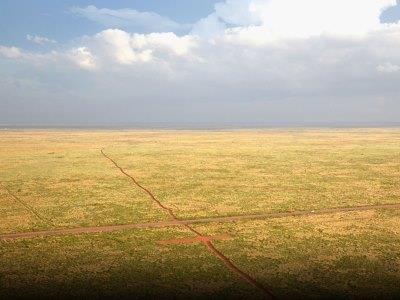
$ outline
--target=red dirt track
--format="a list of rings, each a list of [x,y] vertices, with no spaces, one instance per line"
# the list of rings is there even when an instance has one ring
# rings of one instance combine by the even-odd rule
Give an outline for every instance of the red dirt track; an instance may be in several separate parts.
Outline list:
[[[166,240],[161,240],[156,243],[163,245],[174,244],[184,244],[193,243],[206,242],[214,240],[224,240],[232,238],[231,236],[227,235],[218,235],[214,236],[200,236],[185,238],[174,239]]]
[[[366,211],[380,209],[400,209],[400,204],[382,204],[378,205],[371,205],[325,209],[309,211],[310,210],[285,212],[274,212],[261,214],[215,217],[182,220],[177,221],[173,220],[169,221],[152,222],[144,223],[95,226],[86,227],[66,228],[48,229],[50,230],[24,232],[16,233],[0,234],[0,239],[32,238],[34,237],[49,236],[53,236],[74,234],[95,233],[110,232],[129,229],[162,228],[166,227],[181,226],[187,224],[197,224],[216,223],[233,222],[251,220],[257,220],[288,217],[320,215],[350,212]]]
[[[206,246],[208,250],[221,260],[230,270],[240,276],[244,280],[253,286],[257,288],[263,292],[266,298],[273,299],[275,298],[272,293],[270,289],[264,286],[260,283],[254,278],[240,269],[221,252],[217,249],[215,247],[211,241],[206,239],[205,236],[193,228],[188,224],[179,222],[182,221],[176,216],[172,210],[161,203],[154,195],[150,190],[139,184],[135,178],[129,174],[121,167],[110,157],[104,153],[102,148],[101,152],[103,156],[113,163],[115,167],[119,169],[121,173],[130,178],[133,183],[140,188],[145,191],[156,204],[162,209],[169,214],[172,219],[182,224],[186,228],[195,234],[200,238],[202,243]]]
[[[40,214],[31,206],[14,194],[5,186],[0,181],[0,185],[7,192],[9,196],[22,205],[29,212],[46,225],[54,228],[47,230],[4,234],[0,234],[0,240],[10,240],[20,238],[27,238],[76,234],[110,232],[129,229],[160,228],[165,227],[182,226],[195,234],[195,236],[181,239],[176,239],[161,241],[157,242],[161,244],[202,243],[206,248],[226,265],[226,267],[245,281],[264,292],[266,298],[274,298],[270,288],[265,287],[248,274],[239,268],[219,250],[215,246],[212,242],[214,240],[221,240],[231,238],[227,235],[215,236],[208,236],[204,235],[192,227],[191,224],[231,222],[262,219],[320,215],[381,209],[400,209],[400,203],[367,205],[348,207],[342,207],[312,210],[304,210],[281,212],[273,212],[258,214],[218,217],[212,217],[193,219],[181,219],[168,207],[158,200],[150,190],[142,185],[132,176],[121,167],[101,149],[101,154],[113,164],[120,172],[131,180],[133,184],[145,192],[158,207],[164,211],[170,216],[171,220],[167,221],[154,222],[131,224],[110,225],[72,228],[55,228],[51,221],[47,219]]]

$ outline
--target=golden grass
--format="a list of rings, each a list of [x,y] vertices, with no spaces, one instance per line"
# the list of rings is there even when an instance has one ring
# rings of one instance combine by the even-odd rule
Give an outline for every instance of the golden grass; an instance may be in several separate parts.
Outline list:
[[[158,212],[142,192],[136,189],[99,153],[102,148],[140,182],[153,191],[159,199],[172,208],[183,218],[232,215],[301,209],[309,209],[396,202],[400,200],[400,129],[375,129],[325,130],[156,131],[0,131],[0,180],[16,194],[53,220],[59,226],[94,225],[156,220],[163,220],[166,216]],[[33,220],[28,226],[18,226],[17,230],[44,227]],[[15,205],[2,191],[1,202]],[[10,207],[4,214],[13,214],[15,207]],[[3,223],[3,230],[12,230]],[[15,219],[22,217],[16,214]]]
[[[0,233],[16,232],[56,227],[94,226],[164,220],[169,218],[108,161],[100,153],[101,148],[181,218],[236,215],[304,209],[312,209],[400,202],[400,129],[290,129],[284,130],[186,131],[121,130],[117,131],[28,130],[0,131],[0,181],[14,194],[55,225],[49,225],[38,219],[0,187]],[[31,296],[57,295],[57,291],[70,296],[132,295],[136,293],[142,297],[159,296],[163,291],[172,296],[177,290],[185,298],[195,295],[249,297],[259,295],[229,271],[200,244],[157,246],[157,240],[191,237],[190,233],[180,228],[127,231],[89,235],[40,238],[0,243],[0,298],[23,292]],[[255,221],[195,226],[206,234],[228,234],[234,236],[232,240],[214,242],[217,246],[240,267],[271,287],[278,296],[291,298],[340,297],[394,297],[399,294],[400,267],[400,212],[381,210]]]

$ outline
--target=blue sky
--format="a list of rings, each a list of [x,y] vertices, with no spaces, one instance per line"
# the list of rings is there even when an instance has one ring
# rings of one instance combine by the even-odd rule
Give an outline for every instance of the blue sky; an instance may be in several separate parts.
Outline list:
[[[383,12],[381,16],[381,20],[384,22],[398,22],[396,21],[400,20],[400,1],[397,1],[397,6],[396,6],[389,8]]]
[[[207,15],[213,11],[213,6],[219,0],[198,0],[194,1],[182,0],[117,0],[113,1],[105,0],[101,1],[79,0],[62,0],[58,1],[46,0],[25,1],[19,0],[1,0],[0,5],[0,40],[5,45],[33,46],[26,39],[26,34],[34,34],[42,36],[46,36],[64,42],[82,35],[93,34],[105,28],[103,24],[97,24],[86,19],[78,17],[69,11],[73,7],[85,7],[89,5],[93,5],[99,8],[105,7],[112,9],[131,8],[140,11],[151,11],[170,18],[181,23],[191,23],[196,21],[202,17]],[[400,5],[387,9],[382,15],[382,22],[394,22],[400,20]]]
[[[5,45],[17,45],[21,47],[28,47],[33,48],[35,45],[26,40],[26,34],[35,34],[41,36],[45,36],[62,42],[66,42],[79,36],[93,34],[105,28],[104,24],[99,24],[78,16],[71,12],[71,8],[76,7],[85,7],[93,5],[99,8],[105,8],[116,9],[129,8],[141,11],[151,11],[170,18],[180,23],[192,23],[209,14],[213,11],[213,6],[218,0],[201,0],[196,1],[178,0],[149,0],[145,1],[141,0],[91,1],[64,0],[60,1],[42,0],[29,1],[13,0],[1,0],[0,5],[0,41]],[[400,5],[389,8],[382,13],[381,18],[382,22],[397,22],[400,18]],[[137,28],[136,32],[143,32],[142,28]]]
[[[400,76],[400,4],[394,0],[207,0],[191,1],[179,0],[59,1],[39,0],[33,1],[1,0],[0,5],[0,124],[65,124],[134,122],[259,122],[282,124],[322,122],[396,122],[400,119],[399,86]]]
[[[6,45],[17,45],[23,47],[29,47],[34,46],[26,40],[26,34],[32,34],[49,37],[57,40],[61,42],[66,42],[79,36],[93,34],[105,28],[105,26],[77,16],[70,12],[71,7],[85,7],[93,5],[99,8],[104,8],[116,9],[129,8],[141,11],[151,11],[170,18],[181,23],[191,23],[212,12],[215,0],[200,0],[196,1],[178,0],[121,0],[111,1],[61,0],[59,1],[47,0],[23,1],[19,0],[2,0],[0,3],[0,41]]]

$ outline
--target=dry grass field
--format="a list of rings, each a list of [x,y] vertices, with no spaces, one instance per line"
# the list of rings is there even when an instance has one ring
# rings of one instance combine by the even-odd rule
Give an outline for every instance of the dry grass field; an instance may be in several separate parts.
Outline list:
[[[2,130],[0,137],[0,298],[134,297],[139,298],[262,298],[268,295],[255,284],[261,285],[277,298],[378,298],[395,299],[400,297],[400,207],[373,205],[400,204],[400,129],[267,129],[261,130],[206,131],[140,130]],[[80,228],[107,228],[116,225],[150,223],[163,225],[157,228],[123,228],[109,232],[72,233],[31,237],[7,238],[8,234]],[[230,238],[212,241],[212,245],[237,268],[257,283],[252,283],[232,268],[205,241],[159,244],[164,240],[198,237],[195,232],[208,236],[225,236]],[[269,214],[263,217],[222,222],[219,217]],[[179,220],[215,219],[207,222],[186,225],[169,223],[174,216]],[[334,208],[357,208],[352,211],[328,211]],[[306,213],[299,215],[272,214],[298,211]],[[102,149],[126,174],[101,153]],[[147,192],[125,174],[132,176]]]

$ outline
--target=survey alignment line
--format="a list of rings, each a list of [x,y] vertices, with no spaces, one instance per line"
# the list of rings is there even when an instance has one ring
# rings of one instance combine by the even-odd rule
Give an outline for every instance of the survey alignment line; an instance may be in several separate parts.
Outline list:
[[[396,203],[392,204],[382,204],[347,207],[339,207],[330,209],[306,210],[283,212],[272,212],[268,213],[247,215],[227,216],[217,216],[205,218],[191,219],[180,219],[180,221],[174,221],[176,220],[139,223],[117,224],[97,226],[76,227],[68,228],[57,228],[46,230],[10,233],[0,234],[0,239],[32,238],[42,236],[53,236],[74,234],[97,233],[110,232],[122,230],[133,229],[166,228],[165,227],[181,226],[184,224],[196,224],[219,223],[269,219],[279,218],[317,216],[331,214],[368,211],[379,209],[400,209],[400,203]]]
[[[266,287],[260,283],[254,278],[242,270],[238,267],[227,257],[220,251],[219,251],[211,241],[204,239],[200,241],[207,247],[207,249],[211,252],[218,258],[233,272],[238,275],[244,280],[250,284],[263,292],[267,298],[273,299],[275,298],[270,289]],[[204,238],[204,235],[189,225],[181,221],[175,214],[172,210],[160,202],[149,189],[141,185],[133,176],[128,173],[121,167],[110,157],[106,153],[105,155],[104,149],[101,149],[101,154],[111,162],[112,162],[115,167],[119,169],[121,173],[130,178],[133,183],[148,194],[151,199],[162,209],[168,213],[172,219],[189,230],[195,234],[200,238]]]
[[[0,184],[3,188],[8,194],[11,197],[17,202],[21,204],[21,205],[38,219],[48,226],[54,227],[54,225],[51,221],[44,217],[39,214],[34,208],[10,191],[11,190],[2,183],[0,183]]]

